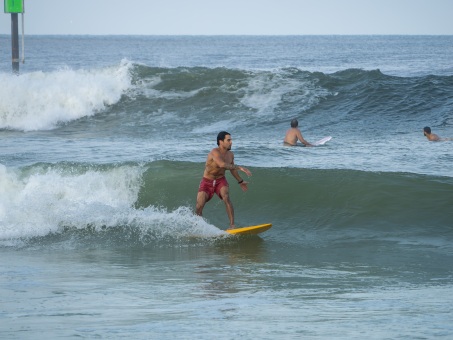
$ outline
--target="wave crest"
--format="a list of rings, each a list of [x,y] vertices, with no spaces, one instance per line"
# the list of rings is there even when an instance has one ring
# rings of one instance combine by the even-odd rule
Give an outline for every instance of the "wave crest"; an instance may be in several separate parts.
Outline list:
[[[66,68],[51,72],[35,72],[23,74],[19,76],[4,73],[0,73],[0,81],[3,85],[0,90],[0,128],[23,131],[49,130],[54,129],[59,123],[66,123],[84,117],[93,115],[120,100],[123,93],[131,87],[131,77],[130,73],[131,63],[124,60],[117,66],[92,70],[75,70]]]

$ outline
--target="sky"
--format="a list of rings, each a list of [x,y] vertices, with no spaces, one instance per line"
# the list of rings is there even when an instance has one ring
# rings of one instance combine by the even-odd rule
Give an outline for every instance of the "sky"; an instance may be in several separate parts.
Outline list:
[[[389,34],[408,35],[453,35],[453,0],[131,0],[25,0],[25,34],[76,35],[333,35],[385,35]],[[2,12],[0,14],[0,34],[11,34],[11,16]]]

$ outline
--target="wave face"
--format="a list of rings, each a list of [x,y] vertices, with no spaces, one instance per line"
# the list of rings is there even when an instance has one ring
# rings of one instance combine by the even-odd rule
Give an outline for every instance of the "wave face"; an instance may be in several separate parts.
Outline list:
[[[194,216],[193,212],[202,164],[181,162],[158,161],[144,164],[127,164],[98,166],[62,163],[58,164],[44,164],[13,170],[2,167],[1,174],[0,237],[3,246],[20,246],[58,239],[66,244],[82,246],[90,236],[102,243],[114,242],[124,245],[144,247],[190,241],[193,236],[206,241],[226,234],[218,226],[228,226],[224,204],[216,197],[205,206],[204,219]],[[451,250],[451,244],[440,240],[453,237],[451,204],[452,200],[453,180],[449,178],[397,173],[375,173],[347,170],[334,170],[251,168],[258,176],[251,178],[248,192],[243,194],[230,178],[231,192],[239,226],[273,222],[275,232],[271,238],[284,244],[310,247],[346,242],[358,243],[373,241],[415,242],[425,246],[440,242],[437,246]]]
[[[110,123],[117,130],[120,125],[127,124],[149,133],[150,126],[164,124],[172,132],[183,119],[190,132],[215,132],[221,126],[238,128],[242,125],[264,127],[272,127],[294,116],[303,115],[305,125],[311,128],[328,126],[334,130],[337,124],[342,127],[352,123],[360,123],[360,128],[371,129],[395,130],[395,125],[410,124],[408,130],[421,120],[432,122],[432,126],[443,126],[451,123],[452,98],[449,94],[453,85],[453,76],[398,77],[385,75],[378,70],[369,71],[350,69],[330,74],[306,71],[295,68],[286,68],[269,71],[251,71],[222,68],[154,68],[124,61],[118,66],[89,71],[67,69],[45,73],[35,72],[18,77],[1,73],[3,85],[0,91],[2,116],[0,128],[21,131],[48,130],[95,115],[99,121],[100,128]],[[25,95],[15,96],[19,88]],[[129,133],[126,128],[122,133]]]

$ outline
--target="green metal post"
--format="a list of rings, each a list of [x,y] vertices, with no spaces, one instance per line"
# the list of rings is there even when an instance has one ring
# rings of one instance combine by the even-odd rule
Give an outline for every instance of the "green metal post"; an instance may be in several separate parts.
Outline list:
[[[19,73],[19,43],[18,22],[18,14],[16,13],[11,13],[11,27],[12,49],[12,68],[14,73]]]
[[[18,17],[18,13],[24,13],[24,0],[4,0],[4,9],[5,13],[11,13],[11,29],[12,51],[12,68],[14,73],[19,73],[19,40]]]

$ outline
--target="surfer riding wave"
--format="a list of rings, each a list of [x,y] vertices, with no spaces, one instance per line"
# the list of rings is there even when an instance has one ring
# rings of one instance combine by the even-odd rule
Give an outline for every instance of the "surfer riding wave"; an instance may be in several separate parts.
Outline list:
[[[234,154],[231,152],[232,142],[231,134],[225,131],[221,131],[217,137],[217,143],[218,147],[211,150],[207,157],[204,173],[198,190],[196,208],[196,214],[202,217],[202,212],[205,205],[213,196],[215,192],[224,202],[230,223],[230,229],[235,228],[234,213],[234,208],[229,196],[229,186],[225,176],[225,171],[229,170],[244,192],[248,190],[248,182],[244,181],[239,175],[238,170],[242,171],[248,176],[253,175],[247,168],[234,164]]]

